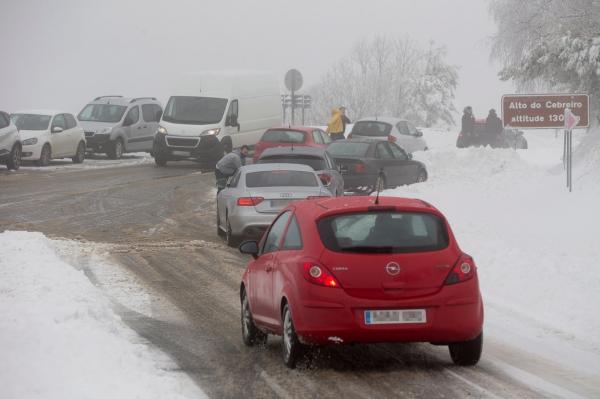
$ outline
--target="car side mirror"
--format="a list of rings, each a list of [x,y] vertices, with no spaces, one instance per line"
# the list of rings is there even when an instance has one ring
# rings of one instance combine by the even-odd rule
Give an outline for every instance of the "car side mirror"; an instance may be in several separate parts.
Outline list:
[[[247,254],[252,256],[255,259],[259,258],[258,257],[259,250],[257,241],[244,241],[239,247],[239,251],[243,254]]]
[[[62,127],[58,126],[54,126],[52,129],[52,133],[59,133],[64,131],[64,129]]]
[[[408,159],[412,160],[413,158],[413,157],[412,153],[407,153]]]
[[[416,132],[415,136],[417,137],[421,137],[423,136],[423,132],[420,130],[416,130]]]
[[[163,111],[158,111],[156,115],[156,121],[158,122],[160,121],[162,117]]]
[[[127,117],[126,118],[123,123],[123,127],[127,127],[132,125],[133,124],[133,120],[131,118]]]

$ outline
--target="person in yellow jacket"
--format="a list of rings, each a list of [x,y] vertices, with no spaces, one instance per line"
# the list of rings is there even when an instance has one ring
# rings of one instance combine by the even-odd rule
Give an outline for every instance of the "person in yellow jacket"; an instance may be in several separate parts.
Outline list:
[[[332,111],[332,115],[328,123],[326,131],[330,136],[332,140],[337,140],[344,139],[344,129],[343,114],[341,108],[333,108]]]

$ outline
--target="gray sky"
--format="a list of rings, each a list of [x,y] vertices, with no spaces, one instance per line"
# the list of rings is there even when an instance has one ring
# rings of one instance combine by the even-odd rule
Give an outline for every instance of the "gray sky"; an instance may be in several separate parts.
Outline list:
[[[126,96],[156,96],[164,102],[169,97],[169,88],[179,74],[208,69],[270,69],[282,78],[286,70],[293,67],[304,73],[305,85],[315,84],[334,62],[349,53],[357,40],[380,34],[395,36],[407,34],[425,43],[432,40],[447,47],[449,63],[460,67],[456,104],[458,110],[468,104],[473,106],[476,116],[485,116],[490,107],[499,108],[501,95],[512,91],[512,85],[497,80],[498,67],[490,64],[488,39],[495,29],[487,10],[487,0],[320,0],[231,0],[227,1],[175,0],[161,2],[125,0],[3,0],[3,21],[0,25],[0,42],[5,54],[0,62],[0,108],[9,112],[24,108],[60,108],[76,113],[93,97],[106,94],[122,94]]]

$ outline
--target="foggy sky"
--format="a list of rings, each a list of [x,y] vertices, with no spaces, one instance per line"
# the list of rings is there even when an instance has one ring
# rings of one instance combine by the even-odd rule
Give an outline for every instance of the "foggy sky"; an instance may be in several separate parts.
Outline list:
[[[449,63],[460,67],[456,106],[460,110],[466,105],[472,105],[477,117],[485,116],[489,107],[499,108],[501,95],[512,91],[512,85],[497,80],[498,65],[490,65],[488,38],[494,33],[494,25],[487,11],[487,2],[483,0],[321,0],[231,0],[227,1],[175,0],[161,2],[125,0],[2,0],[2,22],[0,26],[0,39],[3,55],[0,59],[0,109],[10,112],[26,108],[57,108],[76,113],[95,96],[110,94],[130,96],[156,96],[164,103],[168,99],[169,89],[179,74],[209,69],[266,69],[274,71],[282,81],[285,70],[294,67],[304,74],[305,87],[316,83],[334,62],[349,53],[357,40],[381,34],[395,36],[407,34],[427,44],[431,40],[447,47]]]

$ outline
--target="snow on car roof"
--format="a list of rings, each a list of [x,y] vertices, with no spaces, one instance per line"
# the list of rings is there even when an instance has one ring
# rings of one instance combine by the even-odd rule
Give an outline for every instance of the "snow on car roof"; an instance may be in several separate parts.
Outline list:
[[[310,166],[301,164],[283,163],[266,163],[264,164],[255,164],[242,166],[240,170],[245,173],[265,171],[284,170],[307,171],[315,173],[314,171]]]
[[[14,114],[24,114],[39,115],[43,115],[52,116],[58,114],[66,113],[70,114],[72,113],[64,111],[58,110],[53,110],[35,109],[32,109],[28,110],[22,110],[11,113]]]
[[[388,123],[393,125],[399,123],[397,122],[406,121],[408,120],[400,118],[392,117],[378,117],[372,116],[374,117],[364,117],[354,122],[356,123],[366,121],[375,121]]]

